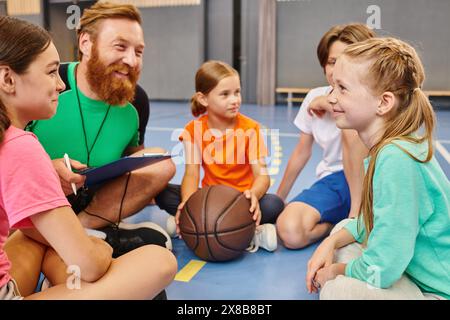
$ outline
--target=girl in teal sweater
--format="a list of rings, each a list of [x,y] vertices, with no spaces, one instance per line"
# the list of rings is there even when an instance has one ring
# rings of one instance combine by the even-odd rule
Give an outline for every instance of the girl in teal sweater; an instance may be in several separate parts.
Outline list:
[[[450,299],[450,182],[433,156],[432,133],[435,122],[435,116],[431,105],[421,88],[424,78],[424,68],[414,49],[400,40],[386,38],[369,40],[349,46],[337,60],[333,75],[335,87],[328,100],[332,105],[338,127],[344,129],[355,129],[370,151],[366,164],[366,169],[360,214],[357,219],[346,220],[336,226],[332,233],[317,249],[309,262],[306,282],[309,292],[320,292],[321,299]]]

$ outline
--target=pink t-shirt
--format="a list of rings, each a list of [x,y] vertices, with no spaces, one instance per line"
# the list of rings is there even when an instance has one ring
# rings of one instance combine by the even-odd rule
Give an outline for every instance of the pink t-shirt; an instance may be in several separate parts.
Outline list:
[[[58,176],[48,155],[38,141],[35,135],[17,128],[10,126],[5,133],[4,139],[0,146],[0,288],[10,280],[8,272],[10,268],[10,263],[3,249],[4,244],[11,228],[30,228],[34,226],[29,217],[35,214],[63,206],[70,206],[62,190]]]

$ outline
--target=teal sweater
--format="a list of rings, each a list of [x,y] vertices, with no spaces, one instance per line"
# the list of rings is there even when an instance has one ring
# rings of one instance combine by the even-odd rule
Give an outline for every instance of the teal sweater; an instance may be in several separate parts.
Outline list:
[[[394,284],[404,273],[425,292],[434,293],[450,299],[450,183],[434,157],[430,162],[423,164],[412,159],[395,144],[403,147],[420,159],[425,159],[427,151],[427,144],[415,144],[403,141],[395,141],[382,149],[377,158],[373,180],[373,202],[374,226],[362,256],[348,263],[345,271],[346,275],[366,282],[376,287],[387,288]],[[364,222],[360,219],[359,228],[357,219],[353,219],[346,227],[358,243],[364,241],[365,235]]]

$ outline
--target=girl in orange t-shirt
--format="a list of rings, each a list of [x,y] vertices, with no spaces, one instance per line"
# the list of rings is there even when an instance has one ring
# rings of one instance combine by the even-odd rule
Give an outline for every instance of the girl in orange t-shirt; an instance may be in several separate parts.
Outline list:
[[[218,61],[208,61],[202,65],[197,72],[195,80],[196,91],[191,100],[192,114],[196,117],[203,116],[188,123],[179,139],[183,142],[185,151],[185,171],[181,186],[177,185],[171,185],[157,196],[156,201],[158,205],[172,215],[168,221],[168,229],[172,234],[179,233],[178,222],[182,208],[191,195],[198,190],[200,175],[200,164],[204,171],[204,177],[202,181],[202,187],[214,185],[226,185],[234,188],[244,193],[251,202],[250,210],[256,223],[257,227],[250,251],[254,252],[260,247],[273,252],[277,247],[277,237],[274,223],[284,207],[284,203],[278,196],[266,193],[270,185],[270,181],[264,158],[267,152],[260,130],[260,125],[255,121],[239,113],[241,102],[241,91],[240,78],[237,71],[225,63]]]

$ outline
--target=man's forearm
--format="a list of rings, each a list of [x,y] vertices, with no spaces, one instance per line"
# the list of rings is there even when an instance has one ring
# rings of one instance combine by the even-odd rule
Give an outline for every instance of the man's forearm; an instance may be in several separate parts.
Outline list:
[[[140,151],[144,149],[144,145],[143,144],[141,145],[131,147],[133,146],[131,146],[127,147],[123,154],[124,156],[128,156]]]

